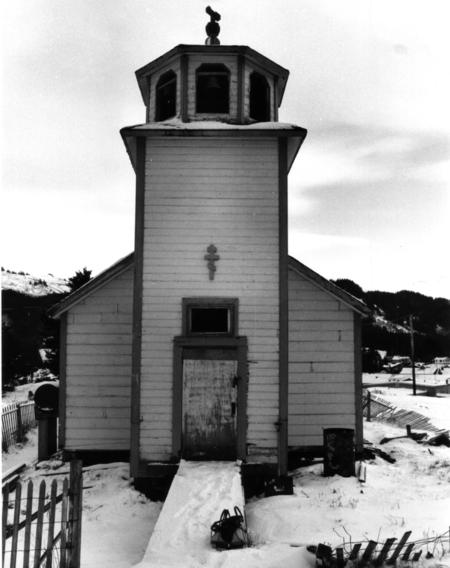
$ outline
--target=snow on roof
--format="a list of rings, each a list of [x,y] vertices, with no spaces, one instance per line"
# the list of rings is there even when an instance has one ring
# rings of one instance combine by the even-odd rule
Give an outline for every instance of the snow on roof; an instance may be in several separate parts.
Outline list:
[[[130,127],[129,128],[135,130],[168,130],[172,129],[177,130],[244,130],[268,130],[281,131],[285,130],[306,131],[301,127],[290,123],[272,122],[259,122],[248,124],[234,124],[220,121],[204,120],[188,122],[184,122],[179,118],[174,118],[164,121],[147,123]]]

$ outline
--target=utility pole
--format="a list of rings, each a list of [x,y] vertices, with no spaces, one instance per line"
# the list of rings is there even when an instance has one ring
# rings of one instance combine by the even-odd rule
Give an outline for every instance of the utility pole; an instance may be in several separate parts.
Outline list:
[[[414,397],[416,394],[416,386],[415,363],[414,337],[413,320],[413,316],[411,313],[409,317],[410,337],[411,362],[412,364],[412,375],[413,393]]]

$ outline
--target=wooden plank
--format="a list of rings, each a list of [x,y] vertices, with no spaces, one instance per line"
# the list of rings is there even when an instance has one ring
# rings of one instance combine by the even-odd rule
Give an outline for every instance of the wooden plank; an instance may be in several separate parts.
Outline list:
[[[311,341],[293,341],[291,337],[290,346],[292,353],[311,354],[320,354],[324,352],[346,353],[348,356],[353,357],[354,345],[353,339],[350,341],[339,341],[337,335],[333,341],[328,340],[316,341],[315,342]]]
[[[321,361],[299,362],[291,361],[289,367],[291,372],[295,374],[300,373],[304,373],[313,377],[315,372],[320,374],[325,373],[333,374],[334,372],[341,373],[354,372],[354,366],[353,361]]]
[[[73,501],[71,522],[73,527],[73,531],[71,535],[71,546],[72,550],[69,567],[72,568],[80,568],[81,548],[82,520],[82,477],[82,464],[81,460],[73,460],[70,465],[70,488]]]
[[[30,479],[27,486],[27,499],[26,504],[25,523],[24,546],[23,564],[23,568],[29,568],[30,553],[31,531],[32,521],[33,493],[33,483]]]
[[[353,561],[357,559],[358,557],[359,552],[362,546],[362,543],[358,543],[354,545],[350,553],[348,560]]]
[[[347,381],[333,381],[329,377],[327,382],[313,382],[291,383],[289,386],[289,397],[291,401],[297,397],[302,397],[305,395],[312,395],[324,397],[329,396],[333,396],[337,391],[342,395],[354,396],[354,386],[351,375]]]
[[[411,530],[404,533],[404,534],[397,545],[391,557],[389,558],[388,563],[390,564],[394,564],[400,554],[403,547],[407,541],[411,534]]]
[[[305,364],[311,364],[314,373],[314,368],[318,365],[328,364],[332,365],[340,363],[352,368],[352,372],[354,368],[354,350],[353,349],[349,351],[323,351],[317,350],[308,352],[300,350],[291,352],[290,357],[290,366]]]
[[[69,481],[66,477],[63,481],[62,494],[61,516],[60,523],[60,532],[61,536],[60,543],[60,561],[59,568],[66,568],[67,564],[67,535],[68,525],[67,523],[69,491]]]
[[[52,568],[52,555],[54,543],[55,516],[56,510],[57,482],[58,480],[54,479],[51,485],[50,504],[47,532],[46,560],[46,568]]]
[[[6,535],[7,523],[8,517],[9,495],[10,494],[9,489],[9,485],[7,484],[2,487],[2,565],[5,566],[5,557]]]
[[[361,561],[364,562],[369,561],[377,545],[377,542],[370,539],[365,550],[362,556]]]
[[[86,343],[85,345],[79,344],[69,344],[67,347],[68,357],[72,358],[78,355],[82,361],[90,360],[86,357],[93,355],[98,356],[108,356],[112,355],[116,356],[123,355],[127,355],[131,362],[131,341],[126,343],[104,343],[92,344]]]
[[[149,154],[145,139],[136,140],[137,147],[136,182],[135,242],[135,255],[133,285],[134,291],[133,307],[132,350],[131,373],[132,378],[131,387],[131,436],[130,459],[131,474],[136,476],[139,468],[140,410],[141,353],[142,349],[142,318],[143,296],[143,270],[144,234],[146,170],[146,162]]]
[[[33,563],[34,568],[39,568],[40,564],[40,559],[42,544],[43,524],[45,503],[46,485],[45,480],[42,480],[39,487],[38,508],[36,516],[37,520],[36,534],[35,536],[34,565]]]
[[[85,395],[77,399],[75,397],[71,397],[68,401],[67,406],[74,407],[98,407],[99,401]],[[101,404],[106,405],[109,407],[125,407],[129,405],[129,396],[114,395],[110,395],[105,397]]]
[[[382,548],[380,553],[377,558],[376,561],[378,564],[382,564],[385,560],[392,546],[396,539],[397,538],[390,538],[385,541],[385,543]]]
[[[354,403],[354,392],[341,393],[336,389],[333,395],[333,400],[329,400],[326,395],[311,393],[298,393],[300,394],[290,393],[290,401],[296,405],[302,406],[310,404],[314,406],[314,412],[317,412],[317,407],[337,404],[336,405],[345,407],[350,406],[353,411]]]
[[[344,560],[344,552],[343,548],[336,548],[336,560],[337,568],[343,568],[345,563]]]
[[[10,559],[10,568],[15,568],[16,566],[17,555],[18,541],[19,528],[21,509],[21,483],[17,483],[15,490],[14,503],[13,529],[12,534],[11,552]]]
[[[410,555],[413,549],[414,545],[414,543],[411,543],[407,545],[407,546],[404,553],[401,558],[402,561],[408,561]]]

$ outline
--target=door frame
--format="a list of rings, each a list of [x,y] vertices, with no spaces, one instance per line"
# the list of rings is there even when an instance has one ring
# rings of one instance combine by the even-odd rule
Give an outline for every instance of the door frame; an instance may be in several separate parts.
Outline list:
[[[182,454],[183,396],[183,355],[185,349],[204,348],[232,349],[236,351],[237,372],[240,379],[237,386],[236,442],[236,459],[245,460],[247,452],[247,403],[248,381],[247,340],[245,336],[241,337],[207,336],[200,337],[184,336],[174,337],[173,368],[172,449],[174,458],[180,459]]]

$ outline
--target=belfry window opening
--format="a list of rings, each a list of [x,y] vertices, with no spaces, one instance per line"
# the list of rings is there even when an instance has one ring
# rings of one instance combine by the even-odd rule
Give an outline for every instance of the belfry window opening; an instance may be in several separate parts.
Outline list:
[[[162,121],[175,116],[176,114],[176,84],[177,80],[176,75],[173,71],[169,71],[160,76],[156,86],[156,106],[155,121]]]
[[[197,69],[196,76],[196,112],[209,114],[214,113],[225,114],[229,113],[229,93],[230,73],[226,66],[222,64],[203,64]]]
[[[270,121],[270,89],[266,78],[259,73],[253,72],[250,76],[250,118],[251,118],[258,122],[263,122]]]

